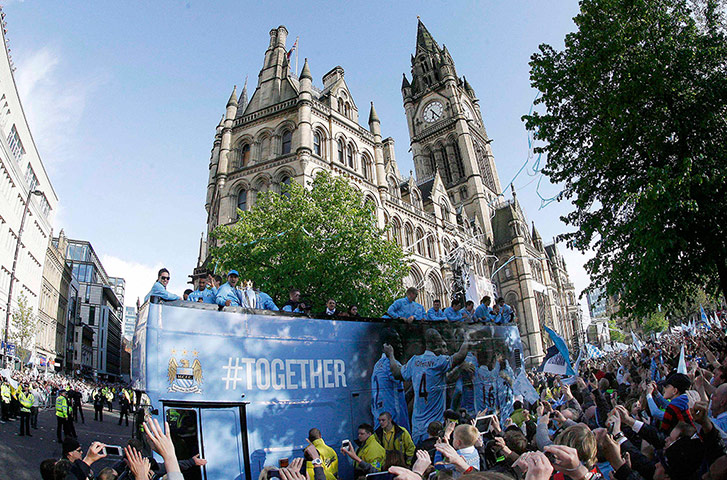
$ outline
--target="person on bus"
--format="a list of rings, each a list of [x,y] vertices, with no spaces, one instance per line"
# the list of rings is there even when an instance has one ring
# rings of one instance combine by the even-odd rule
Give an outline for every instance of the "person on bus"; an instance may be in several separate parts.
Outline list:
[[[322,466],[327,480],[336,480],[338,472],[338,456],[334,449],[326,445],[318,428],[313,428],[309,430],[308,441],[314,446],[320,457],[320,466]],[[314,480],[314,466],[319,462],[307,461],[306,468],[309,480]]]
[[[446,321],[447,317],[445,316],[444,312],[441,308],[441,301],[437,298],[433,303],[433,307],[428,310],[427,315],[427,319],[431,321]]]
[[[362,479],[368,474],[381,471],[386,455],[385,449],[378,443],[372,426],[368,424],[363,424],[358,426],[358,441],[359,447],[355,452],[350,444],[347,448],[342,446],[342,452],[351,458],[354,462],[354,479]]]
[[[483,321],[489,321],[491,316],[491,310],[489,306],[491,301],[491,296],[484,296],[481,300],[481,302],[475,310],[474,315],[475,319]]]
[[[188,300],[193,302],[214,304],[216,301],[216,297],[212,290],[212,289],[207,288],[207,277],[199,277],[198,282],[197,289],[195,290],[189,295]]]
[[[321,312],[320,315],[321,318],[336,317],[342,313],[338,311],[336,306],[337,304],[335,299],[329,298],[326,303],[326,307],[325,311]]]
[[[464,320],[464,319],[461,307],[461,302],[457,299],[453,299],[450,307],[444,308],[444,313],[446,317],[449,322],[459,322]]]
[[[389,359],[392,373],[397,378],[407,381],[411,381],[414,389],[414,400],[412,416],[412,438],[416,444],[427,438],[427,426],[433,421],[443,418],[446,405],[447,372],[460,364],[465,360],[469,347],[469,337],[464,333],[464,340],[457,353],[451,356],[434,352],[446,352],[446,343],[436,329],[428,329],[425,333],[425,353],[412,356],[404,367],[394,358],[394,351],[391,345],[384,345],[384,351]]]
[[[502,323],[506,324],[512,322],[514,318],[514,312],[511,306],[505,303],[504,297],[498,297],[497,303],[499,307],[501,319]]]
[[[217,291],[216,299],[216,303],[221,306],[240,306],[242,303],[242,299],[240,291],[236,287],[239,280],[239,274],[237,270],[230,270],[227,277],[228,281],[225,284],[221,285]]]
[[[300,301],[301,294],[299,289],[295,288],[291,288],[289,291],[289,301],[282,307],[282,311],[294,313],[305,313],[306,307],[305,303]]]
[[[389,412],[396,423],[405,429],[410,430],[409,415],[403,381],[393,376],[390,365],[390,361],[386,354],[382,353],[381,357],[374,366],[371,378],[372,402],[371,409],[375,428],[379,428],[378,419],[383,412]],[[401,357],[403,350],[401,339],[397,332],[391,328],[384,328],[380,334],[381,345],[391,345],[394,350],[394,355]]]
[[[167,291],[167,287],[170,277],[169,271],[165,268],[159,269],[157,280],[148,294],[144,298],[145,302],[148,301],[151,296],[155,296],[165,301],[170,301],[179,300],[180,297]]]
[[[412,323],[415,320],[424,320],[426,316],[426,313],[423,306],[415,301],[418,295],[418,290],[414,287],[409,287],[406,292],[406,296],[396,300],[388,307],[385,318],[400,319],[408,323]]]
[[[275,303],[271,296],[266,293],[261,291],[257,285],[254,285],[254,290],[257,295],[259,299],[257,308],[272,311],[279,311],[279,309]]]

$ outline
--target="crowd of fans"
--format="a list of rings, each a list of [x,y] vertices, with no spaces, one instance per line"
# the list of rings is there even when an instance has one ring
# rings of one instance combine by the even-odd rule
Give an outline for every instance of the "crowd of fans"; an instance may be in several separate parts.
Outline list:
[[[280,309],[270,295],[255,288],[253,281],[241,281],[238,270],[230,270],[227,276],[227,282],[222,283],[222,277],[214,275],[198,278],[196,289],[186,289],[181,300],[200,303],[217,304],[220,308],[229,307],[239,307],[273,311],[281,311],[309,315],[314,314],[320,318],[339,317],[358,317],[358,305],[351,305],[345,310],[340,310],[334,298],[327,299],[324,311],[312,312],[312,305],[301,297],[301,291],[297,288],[290,288],[289,299]],[[469,322],[480,321],[491,322],[495,324],[506,324],[516,321],[515,313],[512,307],[506,304],[502,297],[498,298],[491,307],[492,297],[484,296],[476,308],[473,300],[468,300],[463,303],[455,298],[449,307],[442,309],[440,300],[434,300],[434,306],[427,311],[421,304],[416,302],[418,291],[415,287],[410,287],[403,298],[394,301],[383,315],[384,318],[401,319],[409,323],[415,320],[458,322],[463,321]],[[179,301],[180,297],[168,291],[167,286],[170,280],[170,273],[165,267],[159,270],[157,280],[144,300],[154,296],[164,301]]]

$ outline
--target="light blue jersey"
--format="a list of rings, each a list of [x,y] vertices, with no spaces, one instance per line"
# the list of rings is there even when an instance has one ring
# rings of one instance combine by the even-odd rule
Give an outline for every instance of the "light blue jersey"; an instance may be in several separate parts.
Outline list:
[[[478,374],[478,361],[474,354],[470,352],[465,358],[465,362],[470,363],[475,366],[475,371],[471,374],[463,370],[458,381],[458,389],[461,389],[461,393],[460,408],[465,408],[469,414],[474,416],[481,410],[483,403],[482,383]]]
[[[510,416],[513,412],[514,392],[511,384],[514,380],[514,373],[507,360],[505,362],[505,367],[501,369],[496,380],[497,388],[497,400],[499,411],[499,416],[502,428],[504,429],[504,423]],[[510,384],[503,378],[503,374],[509,378]]]
[[[386,412],[390,413],[395,423],[409,431],[409,418],[403,382],[394,378],[390,368],[390,361],[383,353],[381,357],[374,366],[371,379],[372,401],[371,409],[374,422],[374,429],[379,428],[378,418],[381,413]]]
[[[221,306],[225,306],[227,300],[231,301],[230,302],[230,306],[241,306],[241,298],[240,291],[233,287],[227,282],[219,287],[216,297],[216,303]]]
[[[408,318],[412,316],[417,320],[424,320],[426,313],[423,306],[416,302],[410,301],[407,297],[403,297],[394,301],[391,306],[387,310],[387,316],[390,318]]]
[[[266,310],[275,311],[279,311],[279,309],[271,297],[267,294],[261,291],[257,292],[262,303],[256,308],[261,308]]]
[[[451,306],[444,309],[444,313],[448,321],[453,322],[463,321],[464,319],[462,314],[462,310],[456,310]]]
[[[411,381],[414,389],[414,403],[412,417],[412,438],[415,444],[428,437],[427,428],[432,421],[442,421],[446,403],[446,373],[451,367],[451,357],[447,355],[436,355],[427,349],[423,354],[413,356],[402,369],[401,373],[404,380]]]
[[[158,281],[153,284],[153,286],[149,293],[145,297],[145,303],[152,296],[156,296],[166,301],[170,301],[179,300],[180,297],[167,291],[165,287]]]
[[[514,313],[512,309],[509,305],[505,304],[501,307],[500,312],[500,314],[502,323],[508,323],[512,322],[513,318],[513,313]]]
[[[493,413],[497,407],[497,379],[499,376],[500,367],[497,361],[495,366],[491,371],[487,366],[483,365],[478,368],[478,376],[483,393],[482,396],[482,408],[487,408],[489,413]]]
[[[434,308],[430,308],[427,313],[427,319],[431,321],[446,321],[447,319],[446,315],[445,315],[443,310],[435,310]]]
[[[196,290],[191,293],[188,297],[188,301],[195,302],[199,302],[201,298],[203,303],[208,303],[212,304],[216,303],[216,296],[212,289],[206,288],[203,290]]]
[[[474,315],[476,319],[487,321],[491,321],[491,309],[484,304],[481,304],[476,307]]]

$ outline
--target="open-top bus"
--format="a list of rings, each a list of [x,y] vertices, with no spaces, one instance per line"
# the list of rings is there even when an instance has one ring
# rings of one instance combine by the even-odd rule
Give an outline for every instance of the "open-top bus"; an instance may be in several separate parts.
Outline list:
[[[414,379],[419,390],[415,392],[409,380],[393,391],[383,383],[388,372],[382,355],[384,343],[395,344],[395,357],[402,364],[430,349],[435,357],[454,355],[468,337],[467,362],[474,364],[476,374],[449,380],[445,394],[448,408],[466,404],[469,390],[469,408],[474,411],[487,406],[489,392],[477,371],[494,366],[521,367],[520,338],[517,327],[443,322],[404,322],[381,319],[318,319],[282,313],[229,307],[220,312],[216,305],[178,301],[160,304],[154,297],[140,309],[133,342],[132,371],[133,388],[146,392],[151,402],[149,411],[161,421],[168,420],[179,460],[199,454],[208,461],[206,466],[185,472],[185,479],[236,479],[255,480],[264,466],[278,464],[278,459],[302,456],[309,428],[319,428],[327,444],[339,452],[342,440],[355,440],[358,424],[376,424],[378,414],[385,410],[414,432],[426,431],[426,425],[411,424],[413,408],[428,397],[426,373]],[[339,453],[339,479],[353,479],[352,465]]]

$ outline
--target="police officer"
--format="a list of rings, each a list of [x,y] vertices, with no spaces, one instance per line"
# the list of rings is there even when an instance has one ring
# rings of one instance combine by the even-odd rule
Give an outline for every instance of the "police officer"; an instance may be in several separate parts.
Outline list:
[[[63,431],[63,435],[67,437],[76,437],[75,428],[70,418],[71,410],[67,398],[67,393],[65,390],[61,390],[55,404],[57,423],[57,439],[58,443],[62,443],[62,438],[61,431]]]
[[[20,404],[20,427],[19,436],[32,436],[30,432],[30,415],[34,400],[34,395],[29,391],[29,387],[26,383],[22,388],[18,395],[18,399]]]
[[[0,387],[0,394],[2,413],[2,421],[8,421],[9,417],[11,397],[11,393],[10,386],[7,381],[3,381],[2,385]]]
[[[97,389],[94,394],[93,398],[94,410],[95,415],[94,416],[94,420],[103,422],[103,408],[105,400],[100,389]]]
[[[128,416],[130,408],[130,401],[127,392],[123,390],[120,396],[120,412],[118,425],[122,425],[122,420],[125,416],[126,422],[126,426],[130,425],[129,424],[129,420]]]

